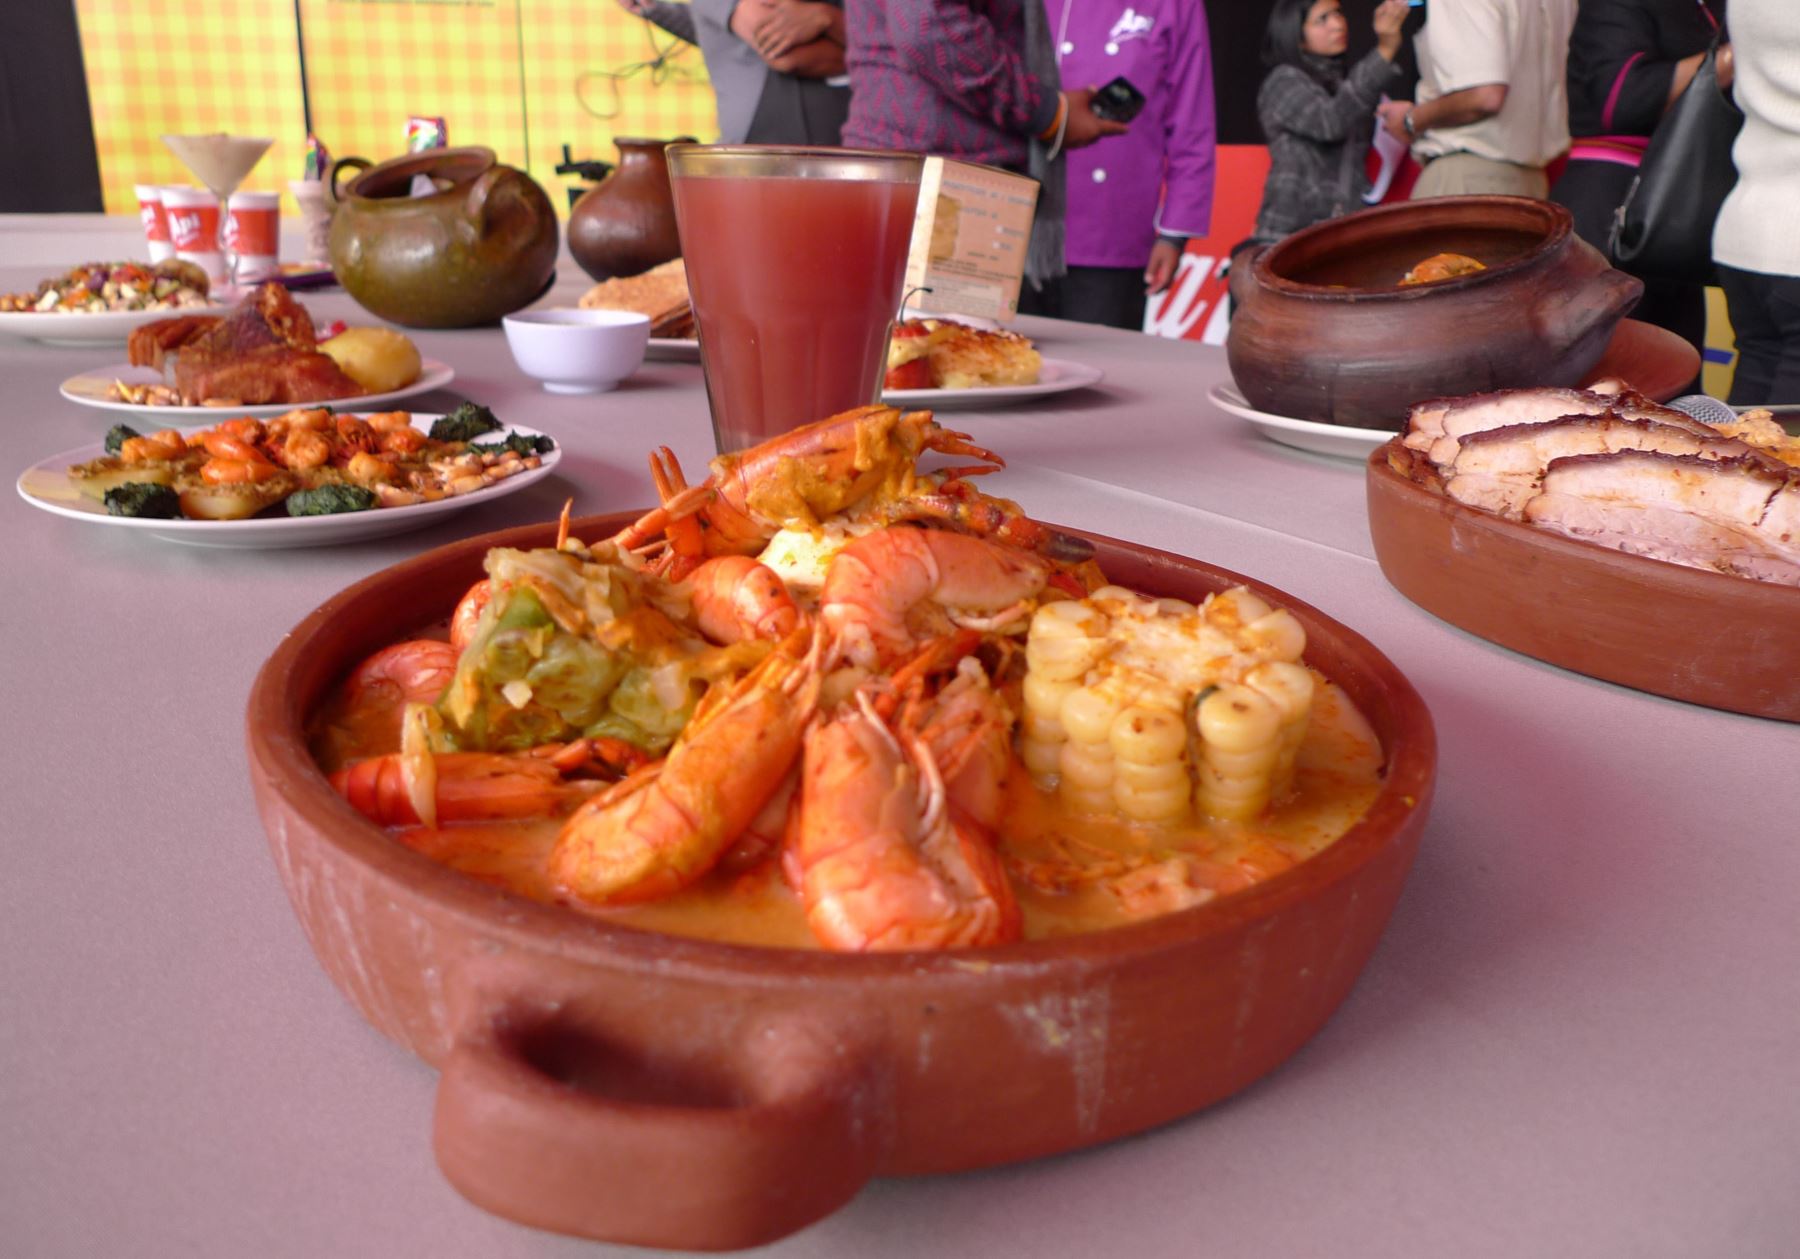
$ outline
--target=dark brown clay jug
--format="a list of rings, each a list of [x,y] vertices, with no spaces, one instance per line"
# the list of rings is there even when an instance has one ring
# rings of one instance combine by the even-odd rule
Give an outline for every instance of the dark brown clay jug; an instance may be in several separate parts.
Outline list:
[[[1430,199],[1374,208],[1306,228],[1261,251],[1240,253],[1232,264],[1231,291],[1236,305],[1226,343],[1233,380],[1253,408],[1310,421],[1398,430],[1414,401],[1504,388],[1577,385],[1601,358],[1619,321],[1640,299],[1642,282],[1611,267],[1601,253],[1575,235],[1569,211],[1549,202],[1501,195]],[[1437,282],[1403,287],[1398,282],[1414,265],[1439,252],[1472,256],[1487,269]]]
[[[668,168],[663,148],[669,143],[692,142],[688,136],[673,141],[633,138],[616,139],[620,162],[606,179],[581,197],[572,209],[568,225],[569,251],[578,264],[596,280],[639,274],[681,255]]]
[[[414,153],[371,167],[340,190],[337,182],[344,169],[370,165],[362,158],[345,158],[334,165],[331,182],[339,203],[331,231],[331,257],[337,278],[354,299],[377,316],[409,327],[446,328],[490,323],[532,302],[552,278],[559,241],[557,219],[546,192],[524,172],[498,163],[492,149],[473,147]],[[411,196],[415,175],[429,176],[438,190],[425,196]]]

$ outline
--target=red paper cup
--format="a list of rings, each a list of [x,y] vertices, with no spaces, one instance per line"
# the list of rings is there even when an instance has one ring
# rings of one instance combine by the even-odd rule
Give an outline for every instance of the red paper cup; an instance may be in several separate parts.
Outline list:
[[[148,185],[134,185],[148,248],[148,259],[153,263],[161,262],[173,256],[174,251],[163,201],[163,190],[160,186]]]
[[[237,257],[237,279],[240,284],[257,283],[279,273],[279,193],[240,192],[232,195],[228,204],[226,239],[227,249]]]
[[[215,284],[224,283],[228,277],[224,257],[218,244],[219,201],[209,190],[169,187],[163,190],[163,202],[176,257],[193,262],[202,267]]]

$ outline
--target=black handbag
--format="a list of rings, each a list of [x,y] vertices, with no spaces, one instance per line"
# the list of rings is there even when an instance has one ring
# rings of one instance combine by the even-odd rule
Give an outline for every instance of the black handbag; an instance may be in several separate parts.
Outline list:
[[[1609,248],[1620,267],[1639,276],[1704,284],[1716,282],[1711,247],[1713,227],[1721,206],[1738,176],[1730,153],[1744,116],[1718,84],[1716,72],[1717,44],[1704,57],[1687,87],[1658,124],[1625,199],[1615,215]]]

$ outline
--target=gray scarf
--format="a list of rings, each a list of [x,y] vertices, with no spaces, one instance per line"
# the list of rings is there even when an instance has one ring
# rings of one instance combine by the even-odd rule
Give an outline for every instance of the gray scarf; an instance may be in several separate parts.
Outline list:
[[[1049,157],[1049,143],[1033,138],[1029,146],[1028,172],[1041,186],[1026,262],[1026,278],[1036,287],[1065,274],[1065,224],[1066,210],[1065,161],[1060,151],[1053,162]],[[1061,80],[1044,0],[1024,0],[1025,38],[1025,61],[1028,72],[1048,91],[1058,91]]]

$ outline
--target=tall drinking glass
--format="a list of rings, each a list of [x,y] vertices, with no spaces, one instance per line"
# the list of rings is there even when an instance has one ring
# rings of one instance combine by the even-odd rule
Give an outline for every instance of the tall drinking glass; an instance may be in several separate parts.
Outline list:
[[[888,340],[901,296],[923,162],[918,155],[838,149],[674,144],[667,149],[679,233],[696,320],[717,450],[734,451],[834,413],[876,401],[885,374]]]

